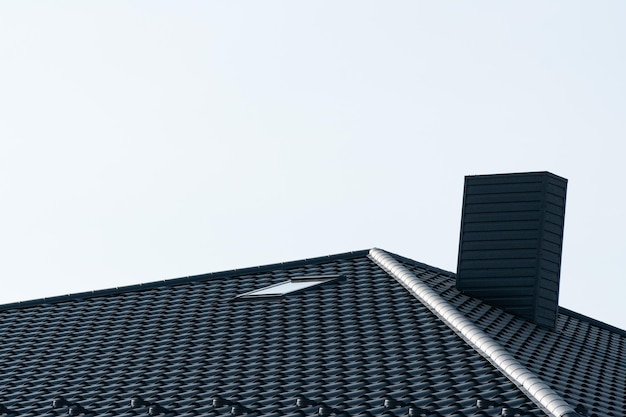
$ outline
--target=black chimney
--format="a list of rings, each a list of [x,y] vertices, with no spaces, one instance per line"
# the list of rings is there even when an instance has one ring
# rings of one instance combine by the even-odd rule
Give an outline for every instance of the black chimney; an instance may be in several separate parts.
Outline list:
[[[471,176],[465,177],[465,181],[456,285],[459,290],[471,296],[523,317],[543,327],[552,328],[556,325],[567,180],[548,172]]]

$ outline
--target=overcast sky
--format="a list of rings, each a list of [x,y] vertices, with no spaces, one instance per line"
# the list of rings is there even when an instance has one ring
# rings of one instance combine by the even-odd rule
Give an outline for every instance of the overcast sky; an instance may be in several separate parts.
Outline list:
[[[626,241],[624,141],[626,137],[626,3],[619,1],[486,2],[352,1],[91,1],[19,1],[0,2],[0,304],[377,247],[448,270],[456,270],[464,175],[546,170],[569,179],[561,283],[560,305],[626,329]]]

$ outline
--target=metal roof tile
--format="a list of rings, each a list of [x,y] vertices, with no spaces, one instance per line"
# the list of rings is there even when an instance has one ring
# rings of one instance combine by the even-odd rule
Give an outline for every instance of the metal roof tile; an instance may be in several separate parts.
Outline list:
[[[468,407],[478,393],[501,397],[511,404],[520,404],[538,413],[537,408],[512,384],[430,313],[362,253],[184,279],[175,282],[59,299],[59,301],[0,308],[0,334],[9,344],[0,345],[0,368],[15,381],[0,387],[0,403],[12,406],[19,415],[38,414],[50,408],[44,394],[52,392],[83,400],[101,415],[119,415],[131,413],[128,402],[132,395],[176,407],[178,415],[227,415],[230,408],[213,409],[209,399],[216,393],[240,402],[258,415],[293,415],[302,410],[310,416],[316,407],[300,409],[293,404],[301,392],[350,412],[352,416],[389,411],[394,415],[406,415],[407,408],[383,409],[383,398],[390,394],[424,401],[430,409],[476,416],[477,409]],[[303,293],[279,303],[230,303],[229,299],[240,293],[303,274],[341,272],[349,278],[336,286]],[[445,285],[447,277],[422,267],[424,275]],[[23,397],[28,401],[10,401],[12,396]],[[474,314],[483,314],[479,307]]]

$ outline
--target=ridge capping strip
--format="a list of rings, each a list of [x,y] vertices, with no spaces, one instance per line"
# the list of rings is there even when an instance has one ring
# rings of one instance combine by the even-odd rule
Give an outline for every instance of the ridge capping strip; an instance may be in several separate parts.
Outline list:
[[[493,365],[527,395],[534,402],[551,416],[556,417],[574,417],[579,415],[564,399],[542,380],[522,364],[495,340],[462,314],[456,308],[419,279],[398,261],[385,251],[374,247],[369,252],[369,256],[375,263],[403,285],[414,296],[450,328]]]

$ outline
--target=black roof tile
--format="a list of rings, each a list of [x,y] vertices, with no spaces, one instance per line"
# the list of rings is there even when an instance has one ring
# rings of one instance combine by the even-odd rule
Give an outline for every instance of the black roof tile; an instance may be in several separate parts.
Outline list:
[[[552,331],[542,328],[519,317],[504,312],[479,300],[460,293],[455,287],[455,275],[396,255],[410,270],[473,321],[483,330],[504,346],[523,364],[533,371],[574,407],[582,404],[588,411],[588,415],[611,416],[626,416],[626,332],[563,308],[559,309],[556,329]]]
[[[321,405],[348,415],[407,415],[409,405],[428,411],[429,415],[496,416],[504,406],[522,409],[532,415],[544,415],[523,393],[373,262],[364,251],[328,257],[199,276],[149,284],[0,306],[0,404],[18,416],[51,413],[52,398],[63,396],[70,403],[77,403],[92,416],[147,415],[147,406],[131,409],[129,399],[138,395],[148,404],[157,404],[178,416],[227,415],[236,403],[245,416],[315,415]],[[623,377],[624,335],[614,333],[567,312],[559,316],[558,337],[456,292],[453,274],[400,258],[424,280],[504,344],[567,399],[586,404],[593,414],[623,415]],[[238,295],[300,275],[341,274],[347,279],[333,285],[316,287],[273,300],[233,300]],[[494,401],[495,408],[483,410],[476,407],[476,400],[482,398]],[[306,407],[298,407],[295,400],[301,394],[310,400]],[[387,396],[400,405],[386,409],[383,404]],[[212,407],[216,395],[224,399],[222,407]],[[569,361],[565,352],[580,352]],[[67,413],[67,405],[53,414]]]

